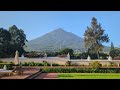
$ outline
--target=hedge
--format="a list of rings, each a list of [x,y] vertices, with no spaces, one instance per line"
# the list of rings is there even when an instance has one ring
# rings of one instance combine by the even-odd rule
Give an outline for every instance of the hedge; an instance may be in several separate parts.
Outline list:
[[[7,70],[11,70],[13,65],[12,63],[0,63],[0,69],[4,69],[3,68],[5,64],[7,68]]]
[[[25,62],[20,65],[24,66],[50,66],[50,63],[49,63],[45,61],[41,63],[29,62]],[[54,63],[51,65],[56,66],[61,66],[58,64]]]
[[[87,68],[44,68],[41,70],[45,73],[120,73],[120,68],[101,68],[97,69]]]

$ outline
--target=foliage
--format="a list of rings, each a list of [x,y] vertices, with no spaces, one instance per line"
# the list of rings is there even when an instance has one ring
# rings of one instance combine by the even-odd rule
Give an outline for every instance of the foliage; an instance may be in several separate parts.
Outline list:
[[[64,64],[67,66],[71,66],[71,64],[72,66],[71,61],[68,61]]]
[[[52,66],[61,66],[59,64],[53,63]]]
[[[68,48],[66,48],[64,49],[59,51],[60,56],[61,55],[65,55],[63,54],[67,55],[69,52],[70,56],[73,56],[73,50]]]
[[[90,59],[97,59],[98,58],[96,53],[93,53],[91,54],[87,52],[84,52],[80,54],[76,54],[79,56],[74,55],[74,59],[87,59],[88,55],[92,58]],[[100,59],[107,59],[108,55],[104,53],[99,53]]]
[[[120,73],[120,68],[101,68],[97,69],[87,68],[43,68],[42,71],[46,73]]]
[[[25,52],[23,46],[24,46],[26,41],[28,41],[26,39],[26,35],[25,35],[23,30],[22,29],[18,29],[14,24],[13,26],[9,27],[9,32],[11,36],[11,41],[10,42],[12,55],[14,56],[15,51],[18,50],[18,51],[21,57],[21,53],[22,54]]]
[[[114,46],[113,42],[111,42],[111,46],[110,51],[114,50],[115,49]]]
[[[23,65],[21,66],[43,66],[43,64],[41,63],[29,62],[25,62],[21,64]]]
[[[120,52],[120,50],[118,49],[112,49],[111,51],[110,49],[109,55],[113,58],[119,56]]]
[[[81,53],[78,53],[74,54],[74,59],[80,59],[81,57]]]
[[[109,61],[109,66],[117,66],[117,64],[115,62]]]
[[[91,65],[93,69],[97,69],[101,67],[102,65],[99,63],[101,62],[95,61],[91,63],[90,62],[90,67]]]
[[[11,37],[10,33],[6,30],[2,28],[0,28],[0,56],[1,58],[8,57],[8,56],[10,53],[10,48],[9,50],[10,46],[10,43]]]
[[[21,54],[25,52],[23,48],[23,45],[24,47],[26,40],[27,42],[26,37],[26,35],[25,35],[23,30],[21,29],[19,29],[14,25],[10,27],[9,30],[8,30],[1,28],[0,29],[0,57],[3,58],[10,57],[14,57],[15,53],[15,52],[17,49],[20,54],[21,57]]]
[[[58,56],[59,52],[46,52],[48,57],[53,57]]]
[[[0,63],[0,69],[4,69],[3,68],[5,64],[7,68],[7,70],[11,70],[13,65],[12,63]]]
[[[108,55],[108,54],[103,53],[99,53],[100,57],[100,59],[107,59]]]
[[[109,38],[107,34],[104,34],[104,30],[105,32],[104,28],[103,30],[100,24],[98,24],[97,19],[94,17],[92,18],[91,27],[87,27],[87,29],[84,34],[84,44],[87,49],[88,47],[88,53],[96,53],[98,56],[99,59],[99,52],[102,51],[103,47],[102,43],[105,42],[109,42]]]
[[[43,61],[42,65],[43,63],[43,66],[50,66],[50,65],[47,61]]]
[[[48,62],[44,61],[41,63],[35,62],[37,63],[33,62],[26,62],[20,64],[23,66],[50,66],[50,64]],[[58,64],[54,63],[51,65],[56,66],[61,66]]]
[[[24,55],[25,57],[32,58],[44,57],[44,55],[40,53],[37,53],[36,51],[32,51],[28,53],[25,53]]]

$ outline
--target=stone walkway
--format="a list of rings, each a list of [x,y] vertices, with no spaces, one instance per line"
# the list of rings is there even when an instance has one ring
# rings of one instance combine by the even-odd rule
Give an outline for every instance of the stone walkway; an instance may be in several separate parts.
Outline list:
[[[56,73],[43,73],[34,78],[35,79],[58,79],[58,74]]]
[[[15,75],[9,76],[5,76],[1,78],[0,79],[24,79],[29,76],[39,71],[39,69],[33,68],[23,68],[23,72],[24,70],[23,75]]]

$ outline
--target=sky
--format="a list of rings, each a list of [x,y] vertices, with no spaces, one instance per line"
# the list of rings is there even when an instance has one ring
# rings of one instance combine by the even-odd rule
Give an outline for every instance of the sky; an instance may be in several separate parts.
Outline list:
[[[104,45],[109,46],[111,45],[111,42],[113,42],[114,46],[120,47],[120,38],[119,40],[120,34],[120,11],[0,11],[0,28],[8,29],[10,26],[15,25],[20,29],[23,29],[28,41],[39,37],[45,34],[58,28],[62,28],[66,31],[71,32],[83,38],[84,38],[84,33],[88,25],[89,28],[91,25],[91,21],[92,17],[95,17],[97,19],[98,23],[100,23],[102,27],[105,31],[105,34],[109,34],[108,35],[110,39],[110,42],[108,43],[103,43]]]

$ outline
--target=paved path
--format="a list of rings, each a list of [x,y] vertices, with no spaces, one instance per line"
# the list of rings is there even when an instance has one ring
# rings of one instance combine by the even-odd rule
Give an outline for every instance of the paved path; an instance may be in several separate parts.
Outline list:
[[[35,79],[58,79],[58,74],[56,73],[43,73],[34,78]]]
[[[5,76],[1,78],[0,79],[24,79],[29,76],[39,71],[39,69],[33,68],[23,68],[23,72],[24,70],[23,75],[15,75],[9,76]]]

